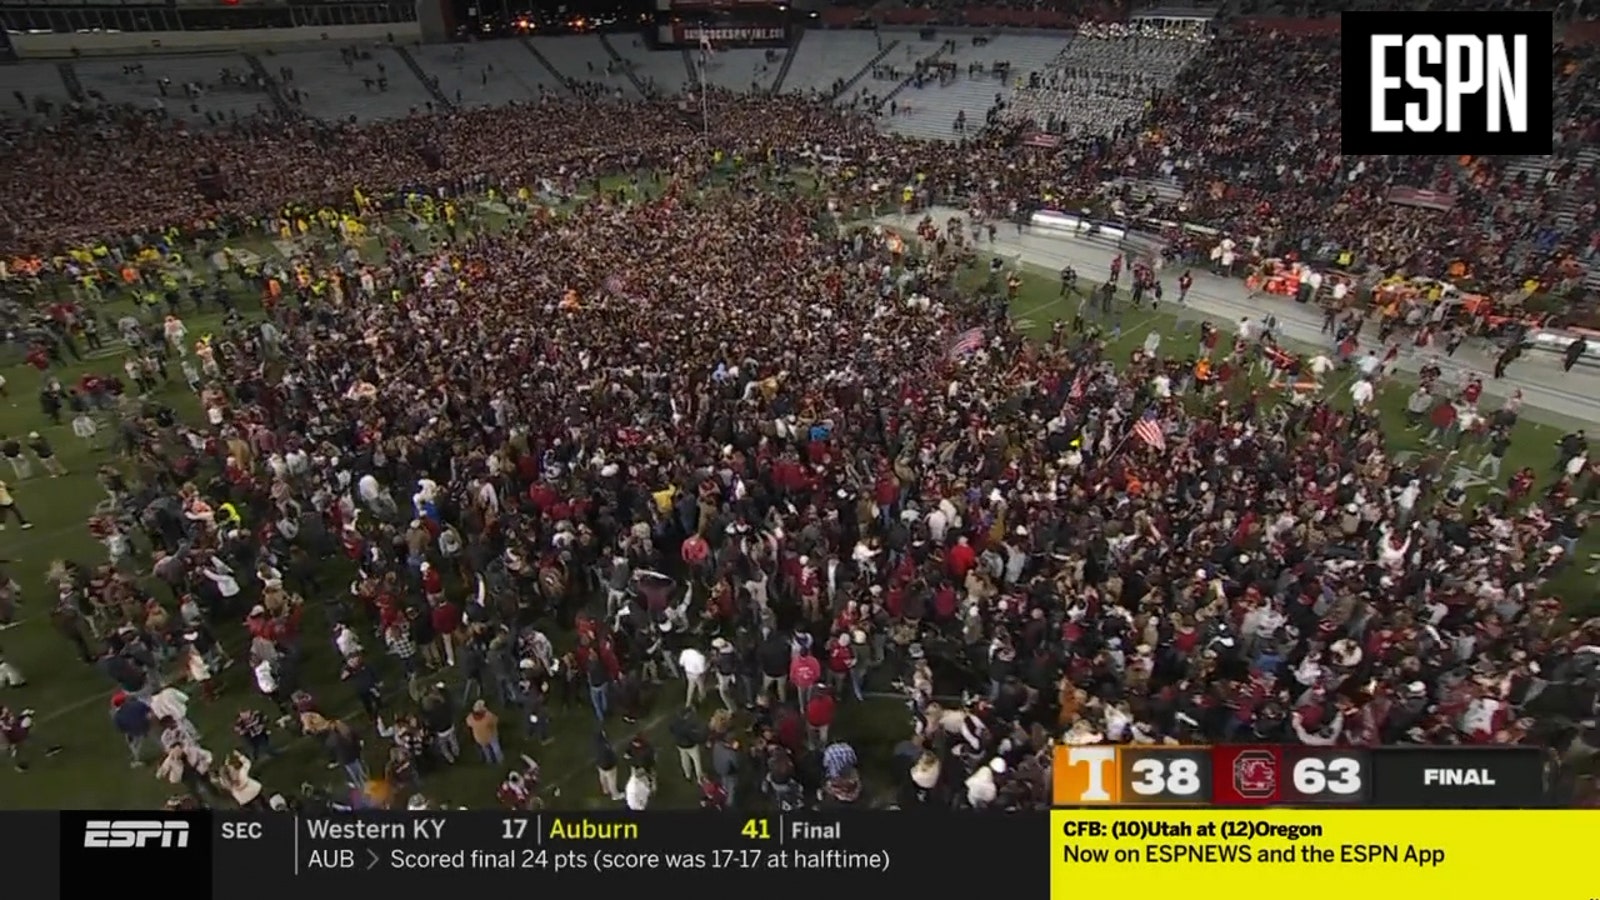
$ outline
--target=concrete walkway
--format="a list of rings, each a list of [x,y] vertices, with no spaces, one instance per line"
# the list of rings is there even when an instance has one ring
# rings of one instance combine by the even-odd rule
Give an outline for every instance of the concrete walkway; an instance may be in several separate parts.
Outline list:
[[[1479,342],[1469,341],[1452,357],[1436,354],[1448,377],[1465,368],[1483,375],[1486,396],[1502,399],[1518,388],[1523,392],[1525,418],[1563,428],[1600,426],[1600,371],[1578,367],[1563,373],[1558,355],[1532,350],[1511,365],[1504,380],[1492,380],[1493,357]],[[1328,346],[1331,339],[1321,333],[1322,316],[1319,308],[1272,295],[1249,296],[1241,280],[1222,277],[1200,268],[1190,270],[1195,281],[1187,297],[1191,315],[1209,318],[1221,325],[1231,325],[1246,317],[1260,319],[1270,312],[1278,318],[1281,333],[1290,340],[1307,345]],[[1025,227],[1020,233],[1010,224],[1001,226],[991,252],[1053,273],[1070,264],[1079,274],[1081,283],[1098,284],[1107,279],[1114,248],[1051,231]],[[1175,282],[1180,271],[1169,268],[1161,273],[1166,300],[1163,310],[1178,314]],[[889,215],[879,219],[886,225],[911,231],[921,219],[921,215],[912,216]],[[1425,355],[1403,353],[1399,362],[1402,371],[1415,373],[1425,360]],[[1022,313],[1037,319],[1052,319],[1066,314],[1046,307]],[[952,208],[931,209],[935,222],[943,223],[962,212]]]

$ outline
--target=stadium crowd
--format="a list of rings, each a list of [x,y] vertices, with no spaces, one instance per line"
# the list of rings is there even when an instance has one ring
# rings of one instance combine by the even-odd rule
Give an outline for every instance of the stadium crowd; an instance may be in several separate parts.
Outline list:
[[[989,217],[1084,191],[1109,167],[1178,164],[1190,179],[1225,183],[1189,198],[1216,225],[1334,241],[1385,267],[1418,263],[1457,222],[1384,207],[1375,188],[1391,177],[1445,177],[1398,160],[1334,179],[1320,50],[1290,44],[1272,65],[1311,93],[1280,124],[1307,140],[1279,145],[1264,121],[1219,142],[1217,112],[1180,94],[1161,106],[1140,137],[1099,157],[1031,157],[999,133],[954,149],[879,135],[868,122],[798,98],[714,96],[709,136],[674,105],[551,99],[530,107],[449,113],[357,128],[254,122],[233,132],[185,133],[147,117],[95,118],[18,135],[0,167],[7,249],[41,254],[113,301],[163,275],[160,256],[141,264],[135,244],[239,232],[283,220],[301,248],[286,264],[232,265],[268,311],[198,343],[182,329],[185,297],[168,294],[173,317],[130,326],[153,360],[194,372],[204,420],[187,423],[124,392],[116,440],[130,467],[100,473],[111,503],[91,522],[109,557],[58,566],[53,622],[115,685],[112,720],[136,763],[152,762],[188,803],[285,803],[251,766],[288,730],[317,737],[356,788],[340,805],[426,802],[430,772],[457,763],[465,739],[488,764],[506,765],[501,722],[528,753],[501,785],[502,804],[544,803],[537,759],[553,703],[592,708],[598,791],[635,809],[648,807],[661,778],[693,780],[706,807],[862,805],[1010,808],[1046,803],[1052,742],[1543,743],[1568,748],[1600,685],[1597,622],[1572,623],[1540,585],[1573,561],[1596,488],[1582,432],[1569,436],[1557,473],[1511,472],[1506,495],[1469,496],[1438,457],[1392,458],[1374,412],[1340,409],[1317,393],[1279,405],[1251,389],[1249,368],[1313,378],[1323,367],[1275,353],[1261,332],[1113,359],[1093,325],[1034,344],[1012,329],[998,270],[978,294],[956,288],[981,232],[962,223],[927,222],[917,246],[837,215],[869,206],[959,197]],[[243,618],[250,641],[238,654],[263,698],[240,709],[237,753],[187,726],[183,685],[203,694],[232,654],[221,634]],[[863,784],[865,749],[832,728],[837,709],[889,684],[906,691],[911,713],[891,771]],[[1498,453],[1516,415],[1440,386],[1422,408],[1453,410],[1439,438],[1476,463]],[[339,251],[337,232],[389,205],[423,216],[445,243],[388,240],[383,262]],[[666,737],[679,765],[657,765],[656,737],[634,725],[679,697],[656,682],[683,685]],[[301,682],[302,660],[331,645],[342,658],[341,690]],[[601,174],[659,172],[665,188],[642,197],[603,189]],[[196,196],[196,160],[225,173],[226,199]],[[510,227],[491,227],[475,201],[491,195],[510,208]],[[348,592],[317,561],[338,553],[356,574]],[[76,340],[70,305],[42,340]],[[432,671],[453,665],[466,687],[437,688]],[[1277,98],[1245,93],[1237,101],[1265,114]],[[8,747],[26,759],[25,728],[9,727]],[[815,185],[781,183],[803,161]],[[556,209],[537,195],[592,195]]]

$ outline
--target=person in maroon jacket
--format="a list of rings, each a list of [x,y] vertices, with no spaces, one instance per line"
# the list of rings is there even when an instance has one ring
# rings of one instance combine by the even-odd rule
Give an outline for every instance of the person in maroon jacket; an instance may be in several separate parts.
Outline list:
[[[826,686],[818,686],[805,706],[805,717],[809,742],[812,747],[821,749],[827,745],[836,710],[836,704],[832,694]]]

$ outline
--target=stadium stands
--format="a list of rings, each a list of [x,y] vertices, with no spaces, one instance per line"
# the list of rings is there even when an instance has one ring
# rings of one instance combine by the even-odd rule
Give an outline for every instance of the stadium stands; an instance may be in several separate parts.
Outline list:
[[[571,36],[543,36],[526,38],[527,43],[546,59],[565,77],[572,80],[602,85],[611,92],[632,90],[625,75],[610,65],[610,60],[598,36],[590,34]]]
[[[649,91],[664,97],[680,94],[689,86],[691,63],[688,51],[676,50],[652,50],[640,38],[618,35],[611,38],[611,44]]]
[[[951,39],[954,45],[938,56],[939,61],[948,65],[944,77],[913,78],[910,84],[898,94],[896,112],[881,119],[886,128],[909,136],[945,140],[974,134],[982,128],[990,111],[1009,102],[1013,82],[1031,67],[1042,68],[1063,46],[1064,38],[998,35],[991,37],[960,35]],[[916,40],[910,52],[932,54],[939,46]],[[964,113],[965,131],[957,132],[955,124]]]
[[[785,93],[804,94],[815,92],[833,94],[841,86],[863,72],[879,55],[892,46],[895,36],[886,34],[881,37],[866,31],[823,31],[809,32],[796,51],[794,60],[782,88]]]
[[[770,90],[782,63],[784,51],[740,48],[727,48],[704,54],[697,50],[690,50],[691,61],[703,75],[705,83],[713,87],[742,92],[760,92]]]
[[[411,51],[419,64],[430,75],[438,79],[442,90],[453,99],[459,94],[461,107],[496,106],[537,99],[543,92],[564,90],[554,77],[519,41],[493,41],[465,45],[425,46]]]
[[[40,113],[45,109],[59,110],[71,101],[56,65],[49,63],[35,63],[29,62],[8,67],[5,72],[4,93],[0,98],[0,119],[14,119],[27,118]]]
[[[407,72],[400,59],[385,45],[281,52],[265,61],[270,68],[287,67],[296,74],[290,89],[298,92],[299,106],[307,115],[326,120],[365,122],[397,118],[426,109],[431,99],[421,83]]]
[[[132,59],[82,60],[74,65],[83,88],[91,101],[128,105],[144,109],[164,109],[168,115],[193,124],[225,121],[270,110],[272,104],[265,86],[260,83],[243,57],[236,53],[198,56],[155,56]]]
[[[1086,26],[1036,79],[1030,77],[1018,90],[1009,115],[1015,121],[1031,121],[1045,130],[1068,135],[1089,135],[1109,132],[1142,116],[1150,96],[1170,85],[1184,67],[1205,49],[1199,32],[1162,33],[1152,28],[1117,26]]]

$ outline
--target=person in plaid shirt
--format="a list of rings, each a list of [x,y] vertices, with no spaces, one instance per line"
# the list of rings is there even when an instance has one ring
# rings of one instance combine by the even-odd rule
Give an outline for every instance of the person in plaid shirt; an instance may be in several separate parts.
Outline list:
[[[414,677],[417,672],[417,647],[412,637],[409,624],[402,620],[396,620],[389,625],[385,631],[385,641],[390,653],[399,660],[408,677]]]
[[[829,744],[823,751],[822,758],[824,771],[828,778],[838,778],[846,772],[855,769],[858,764],[858,758],[856,752],[850,744],[841,741]]]
[[[250,760],[257,761],[275,756],[277,752],[271,746],[267,719],[260,711],[253,709],[245,709],[240,711],[234,722],[233,730],[243,743],[243,749]]]

